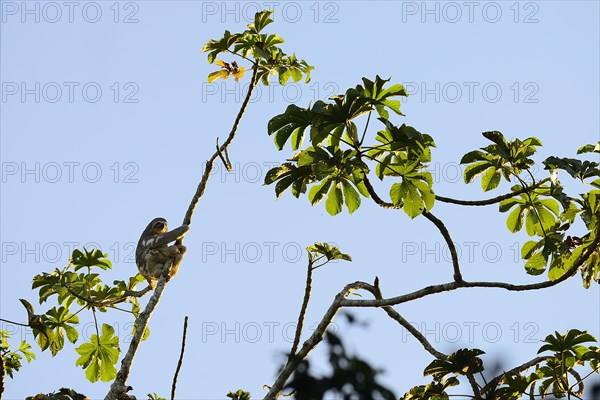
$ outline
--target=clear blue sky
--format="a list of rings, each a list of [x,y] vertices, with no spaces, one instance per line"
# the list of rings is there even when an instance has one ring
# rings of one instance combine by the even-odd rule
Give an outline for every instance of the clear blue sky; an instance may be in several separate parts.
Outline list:
[[[302,105],[340,92],[378,74],[404,84],[413,94],[403,105],[403,121],[433,136],[438,146],[431,167],[439,194],[461,198],[484,198],[477,184],[465,186],[457,176],[458,162],[465,152],[487,145],[480,132],[497,129],[510,138],[536,136],[544,143],[537,160],[553,155],[573,156],[579,146],[599,140],[599,5],[596,1],[478,2],[294,2],[108,1],[63,3],[1,1],[1,158],[2,162],[0,308],[2,318],[24,321],[26,315],[18,300],[25,297],[37,306],[30,286],[33,275],[66,265],[72,244],[98,243],[115,263],[109,279],[124,279],[137,271],[131,253],[142,230],[153,217],[164,216],[175,226],[182,218],[207,159],[213,152],[216,135],[224,141],[241,101],[240,86],[230,81],[208,85],[206,76],[216,68],[208,65],[200,47],[209,39],[220,37],[224,30],[241,31],[259,8],[274,6],[276,23],[269,28],[287,40],[283,47],[316,66],[310,85],[261,87],[255,96],[230,153],[236,172],[227,175],[219,165],[197,210],[186,244],[190,248],[178,276],[170,283],[151,321],[151,338],[141,346],[129,381],[139,398],[152,391],[167,397],[178,355],[183,317],[189,315],[188,346],[178,389],[179,398],[223,398],[228,391],[243,388],[259,399],[265,393],[260,386],[272,383],[283,353],[289,350],[303,291],[306,258],[301,249],[317,240],[335,242],[355,260],[316,270],[307,327],[317,322],[337,292],[348,282],[379,277],[384,295],[392,296],[451,279],[451,264],[440,235],[428,221],[381,209],[367,200],[354,215],[327,216],[323,204],[312,208],[306,199],[296,200],[288,194],[276,202],[272,188],[260,185],[266,170],[290,156],[289,151],[277,152],[266,132],[266,122],[292,102]],[[598,285],[584,291],[579,276],[555,288],[535,293],[510,293],[498,290],[465,290],[434,296],[396,308],[419,327],[440,351],[448,352],[460,347],[482,347],[488,360],[502,359],[506,368],[533,357],[545,335],[575,327],[600,335]],[[432,211],[446,223],[461,251],[465,278],[527,283],[544,278],[527,276],[516,255],[526,235],[511,235],[496,207],[467,209],[437,203]],[[400,395],[413,386],[427,382],[421,372],[431,359],[416,341],[379,310],[366,309],[353,311],[369,328],[348,327],[340,317],[334,322],[351,350],[385,370],[382,380]],[[5,398],[15,399],[68,386],[97,399],[106,395],[108,384],[86,382],[83,370],[74,366],[76,352],[70,345],[52,361],[47,351],[7,382]],[[101,322],[114,324],[123,339],[128,336],[130,316],[116,312],[99,316]],[[322,350],[310,354],[317,371],[324,369]],[[31,333],[1,324],[18,338],[31,339]],[[80,321],[91,334],[90,315]],[[511,186],[504,183],[494,194],[504,193]]]

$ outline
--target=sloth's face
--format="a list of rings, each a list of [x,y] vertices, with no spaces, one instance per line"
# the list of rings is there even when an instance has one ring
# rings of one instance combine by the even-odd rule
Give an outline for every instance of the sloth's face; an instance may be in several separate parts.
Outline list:
[[[153,224],[152,229],[153,234],[158,235],[159,235],[163,234],[167,232],[167,221],[163,219],[159,219],[161,220],[158,220]]]

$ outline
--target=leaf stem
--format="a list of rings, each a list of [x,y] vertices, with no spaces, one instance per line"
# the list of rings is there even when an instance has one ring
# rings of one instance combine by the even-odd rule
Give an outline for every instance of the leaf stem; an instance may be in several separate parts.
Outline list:
[[[373,109],[372,108],[370,112],[369,110],[368,118],[367,119],[363,133],[363,134],[359,143],[359,147],[361,147],[364,141],[367,131]]]
[[[91,308],[93,314],[95,326],[95,328],[97,336],[97,342],[99,348],[100,346],[100,337],[98,325],[95,306]]]

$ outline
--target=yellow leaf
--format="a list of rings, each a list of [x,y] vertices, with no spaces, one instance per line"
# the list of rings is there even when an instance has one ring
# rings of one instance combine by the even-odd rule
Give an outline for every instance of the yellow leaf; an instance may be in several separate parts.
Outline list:
[[[235,82],[236,82],[241,78],[243,77],[245,71],[244,67],[240,67],[237,73],[234,74]]]
[[[219,70],[208,75],[208,82],[211,83],[215,81],[215,80],[219,78],[226,79],[229,77],[229,72],[225,70]]]
[[[217,60],[216,63],[217,65],[222,67],[226,67],[226,63],[222,60]]]

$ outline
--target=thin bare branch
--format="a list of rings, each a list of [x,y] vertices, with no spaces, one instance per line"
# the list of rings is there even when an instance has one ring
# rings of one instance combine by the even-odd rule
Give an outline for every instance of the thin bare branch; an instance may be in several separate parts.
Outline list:
[[[439,359],[443,359],[447,356],[435,349],[422,333],[412,325],[403,317],[395,310],[390,306],[383,307],[383,309],[390,317],[396,321],[415,337],[421,344],[425,350],[432,354],[435,358]],[[378,279],[374,287],[373,285],[373,290],[366,288],[364,288],[368,290],[374,295],[375,299],[384,299],[378,284]]]
[[[195,193],[190,203],[187,211],[183,220],[183,225],[190,225],[195,208],[199,200],[204,193],[213,168],[215,160],[222,152],[226,151],[229,146],[234,139],[241,119],[247,108],[254,88],[256,84],[256,79],[258,71],[258,63],[255,63],[253,67],[253,73],[246,96],[237,115],[231,130],[226,140],[217,150],[206,163],[203,175],[198,185]],[[177,244],[181,244],[181,240],[179,240]]]
[[[423,216],[432,222],[438,229],[444,238],[450,251],[454,270],[454,280],[457,282],[462,282],[463,280],[462,275],[460,271],[460,266],[458,256],[456,249],[449,232],[441,220],[440,220],[428,211],[424,211]]]
[[[336,295],[332,303],[311,335],[303,344],[299,351],[293,357],[289,358],[283,369],[280,373],[264,398],[266,400],[274,400],[278,398],[285,384],[291,375],[301,363],[308,355],[323,339],[324,334],[336,315],[340,308],[340,304],[345,297],[347,293],[353,290],[358,289],[362,286],[363,282],[357,282],[346,285],[344,289]]]
[[[523,291],[536,290],[551,287],[557,285],[573,276],[576,272],[588,259],[596,250],[600,242],[600,232],[597,232],[595,240],[591,243],[589,247],[564,275],[553,281],[546,281],[532,284],[518,285],[501,282],[469,282],[465,281],[448,283],[428,286],[422,289],[406,294],[390,298],[378,300],[354,300],[344,299],[340,305],[344,307],[376,307],[391,306],[415,300],[430,295],[455,290],[459,288],[485,287],[490,288],[499,288],[511,291]]]
[[[184,324],[182,337],[181,350],[180,355],[174,376],[173,378],[171,394],[171,400],[175,400],[175,395],[177,382],[180,370],[182,366],[183,359],[185,350],[186,340],[188,321],[188,316],[185,316],[184,320]]]
[[[495,204],[520,194],[529,192],[539,187],[550,180],[549,178],[546,178],[530,186],[523,187],[522,189],[503,195],[488,199],[482,200],[462,200],[441,196],[436,194],[435,197],[437,201],[454,204],[460,205],[471,206],[483,206]]]
[[[582,378],[580,375],[578,379],[575,383],[573,383],[569,389],[572,390],[575,386],[580,385],[580,390],[582,391],[583,389],[582,384],[583,386],[583,381],[593,374],[596,373],[598,373],[600,371],[600,367],[597,368],[592,370]]]
[[[159,301],[168,279],[168,270],[165,270],[159,279],[155,289],[146,307],[137,320],[136,330],[127,352],[121,363],[121,367],[104,400],[116,400],[126,395],[128,388],[125,384],[128,377],[133,360],[139,346],[141,339],[152,314]],[[193,213],[198,202],[204,193],[209,178],[216,159],[219,155],[219,151],[223,152],[229,147],[235,136],[241,119],[246,109],[255,86],[258,69],[258,64],[254,63],[253,73],[247,94],[235,120],[232,128],[227,139],[206,163],[206,167],[200,182],[193,197],[183,220],[183,225],[190,225]],[[183,241],[180,239],[175,242],[180,245]]]
[[[233,170],[229,160],[227,153],[225,149],[225,157],[223,154],[220,149],[219,143],[219,139],[217,136],[216,143],[216,150],[218,155],[225,167],[228,172],[230,172]]]
[[[412,301],[424,297],[431,295],[454,290],[461,287],[465,283],[452,282],[448,283],[428,286],[419,290],[406,294],[390,298],[386,298],[379,300],[356,300],[344,299],[341,306],[348,307],[378,307],[391,306]]]
[[[312,273],[313,269],[312,262],[309,262],[307,268],[306,282],[305,287],[305,291],[303,301],[299,315],[294,339],[293,344],[289,356],[290,358],[294,357],[297,351],[300,340],[306,312],[310,298],[312,287]]]
[[[11,324],[25,327],[29,327],[29,324],[20,323],[5,319],[1,318],[0,317],[0,321]]]
[[[362,282],[356,282],[346,285],[343,290],[339,292],[311,336],[307,339],[294,357],[290,357],[264,399],[269,400],[277,399],[285,384],[297,367],[322,340],[325,331],[341,307],[383,307],[386,312],[414,335],[420,341],[424,348],[437,358],[444,357],[443,353],[437,352],[419,332],[390,307],[391,306],[410,301],[430,295],[455,290],[459,288],[476,287],[494,287],[514,291],[533,290],[556,285],[574,275],[576,271],[591,255],[596,249],[600,241],[600,235],[597,234],[596,238],[584,254],[577,260],[566,274],[556,280],[527,285],[515,285],[499,282],[477,282],[455,281],[449,283],[429,286],[411,293],[387,299],[382,298],[377,282],[375,286]],[[345,297],[351,290],[364,289],[374,294],[376,298],[372,300],[350,300]],[[473,388],[477,397],[479,391],[476,384]]]
[[[361,289],[369,291],[377,298],[381,299],[382,296],[376,279],[375,286],[367,283],[358,281],[347,285],[336,296],[327,311],[310,337],[304,343],[301,348],[294,356],[289,358],[286,364],[267,394],[264,399],[267,400],[272,400],[276,399],[280,396],[285,384],[291,375],[312,350],[321,342],[325,333],[335,316],[346,300],[346,296],[352,291]],[[383,307],[384,311],[415,336],[427,351],[437,358],[445,358],[444,354],[434,349],[425,337],[391,307]]]

